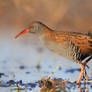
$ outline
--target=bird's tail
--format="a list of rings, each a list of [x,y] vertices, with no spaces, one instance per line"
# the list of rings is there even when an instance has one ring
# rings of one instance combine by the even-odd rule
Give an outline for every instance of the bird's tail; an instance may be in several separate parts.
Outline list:
[[[90,68],[86,63],[86,67],[89,69]]]
[[[92,56],[90,56],[86,61],[81,64],[83,64],[88,68],[90,67],[86,64],[92,59]]]

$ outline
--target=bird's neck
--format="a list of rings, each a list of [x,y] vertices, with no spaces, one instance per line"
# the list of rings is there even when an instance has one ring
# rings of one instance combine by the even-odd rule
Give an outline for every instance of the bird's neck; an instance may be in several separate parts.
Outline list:
[[[45,36],[46,36],[49,35],[47,36],[52,35],[50,34],[54,31],[47,26],[43,24],[41,24],[40,26],[39,24],[38,36],[40,37],[44,35]]]

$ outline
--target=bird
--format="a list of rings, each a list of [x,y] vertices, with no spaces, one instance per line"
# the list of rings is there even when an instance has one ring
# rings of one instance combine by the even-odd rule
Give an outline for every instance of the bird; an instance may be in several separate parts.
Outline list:
[[[81,68],[81,72],[78,80],[77,82],[80,86],[82,78],[85,80],[85,79],[88,80],[88,75],[86,71],[86,67],[88,62],[92,59],[92,31],[88,31],[90,32],[83,34],[85,33],[77,32],[57,31],[52,29],[46,25],[39,21],[33,21],[32,23],[21,32],[17,35],[14,37],[17,38],[22,35],[28,33],[30,33],[36,35],[43,44],[50,50],[55,53],[59,54],[59,55],[64,57],[76,63],[80,64]]]

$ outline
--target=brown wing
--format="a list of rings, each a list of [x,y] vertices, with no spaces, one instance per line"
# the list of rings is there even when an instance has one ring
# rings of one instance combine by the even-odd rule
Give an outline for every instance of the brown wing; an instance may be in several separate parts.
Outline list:
[[[69,38],[74,45],[78,47],[79,47],[79,48],[81,52],[82,53],[86,54],[87,53],[91,54],[92,52],[92,38],[88,37],[90,36],[84,35],[72,35],[70,36],[69,37]]]
[[[68,40],[68,35],[66,33],[62,32],[55,32],[47,31],[46,34],[47,38],[49,38],[49,39],[54,41],[54,42],[62,44],[67,42]]]
[[[76,46],[80,48],[78,49],[80,49],[82,53],[89,53],[87,52],[92,53],[92,38],[88,36],[83,34],[71,33],[60,32],[58,33],[53,34],[51,38],[53,38],[51,39],[58,43],[64,43],[68,41],[70,41]]]
[[[77,58],[76,59],[80,61],[84,60],[85,58],[91,55],[92,55],[92,38],[86,35],[74,34],[72,35],[70,35],[69,38],[73,45],[77,47],[78,48],[75,52],[77,53]],[[78,52],[79,49],[80,52]]]
[[[76,33],[60,32],[52,32],[54,33],[50,32],[47,32],[47,35],[49,39],[54,41],[55,42],[60,44],[67,43],[70,41],[72,44],[73,45],[79,48],[80,50],[80,52],[82,55],[84,59],[87,55],[88,56],[92,54],[92,38],[90,36],[82,34]]]

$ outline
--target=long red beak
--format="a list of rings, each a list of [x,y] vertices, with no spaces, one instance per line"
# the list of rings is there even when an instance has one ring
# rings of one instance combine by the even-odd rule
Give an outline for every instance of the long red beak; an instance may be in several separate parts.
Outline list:
[[[16,36],[15,38],[17,38],[22,35],[27,33],[31,30],[27,29],[23,31],[17,35]]]

